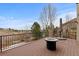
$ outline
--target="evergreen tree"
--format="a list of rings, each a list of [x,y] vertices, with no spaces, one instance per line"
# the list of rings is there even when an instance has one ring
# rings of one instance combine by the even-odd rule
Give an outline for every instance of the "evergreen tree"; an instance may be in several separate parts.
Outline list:
[[[37,39],[38,39],[42,37],[41,29],[39,24],[37,22],[33,22],[35,23],[33,24],[31,29],[32,29],[33,38],[34,36],[36,40]]]

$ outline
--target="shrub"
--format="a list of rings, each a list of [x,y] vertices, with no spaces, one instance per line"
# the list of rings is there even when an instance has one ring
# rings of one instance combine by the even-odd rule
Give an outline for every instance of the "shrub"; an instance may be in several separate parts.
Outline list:
[[[38,39],[42,37],[41,29],[39,24],[37,22],[33,22],[35,23],[33,24],[31,29],[32,29],[33,38],[34,36],[36,40],[37,39]]]

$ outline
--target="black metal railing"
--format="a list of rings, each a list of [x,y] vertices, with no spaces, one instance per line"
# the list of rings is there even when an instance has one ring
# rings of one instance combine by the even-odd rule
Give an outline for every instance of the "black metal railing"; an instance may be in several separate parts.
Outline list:
[[[0,38],[0,49],[1,53],[4,49],[7,49],[11,46],[15,44],[19,44],[18,43],[32,41],[29,39],[32,35],[32,33],[20,33],[22,34],[17,34],[5,35],[1,35]]]

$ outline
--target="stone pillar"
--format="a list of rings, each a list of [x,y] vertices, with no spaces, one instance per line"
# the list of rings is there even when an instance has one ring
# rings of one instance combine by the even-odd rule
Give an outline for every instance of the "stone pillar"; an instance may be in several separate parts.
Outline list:
[[[63,37],[63,33],[62,26],[62,18],[60,18],[60,37]]]
[[[77,39],[79,42],[79,4],[77,2],[76,6],[77,4]]]

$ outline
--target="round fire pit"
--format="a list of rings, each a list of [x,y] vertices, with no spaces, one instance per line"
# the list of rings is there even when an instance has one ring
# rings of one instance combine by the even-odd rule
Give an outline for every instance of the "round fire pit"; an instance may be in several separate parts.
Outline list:
[[[52,50],[56,50],[56,43],[58,40],[59,39],[49,37],[45,39],[47,44],[47,49]]]

